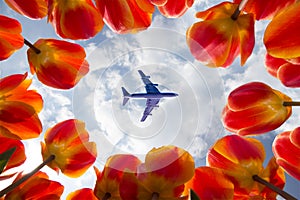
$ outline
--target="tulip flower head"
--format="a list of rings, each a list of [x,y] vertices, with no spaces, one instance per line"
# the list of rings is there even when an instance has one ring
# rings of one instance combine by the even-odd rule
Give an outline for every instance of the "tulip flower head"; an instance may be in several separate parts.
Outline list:
[[[156,6],[162,15],[169,18],[177,18],[183,15],[187,10],[189,8],[193,5],[194,1],[195,0],[150,0],[151,3]]]
[[[6,200],[27,199],[44,199],[59,200],[61,195],[62,195],[64,188],[60,183],[53,181],[49,180],[49,179],[46,173],[42,172],[38,172],[38,173],[31,177],[25,182],[23,183],[12,191],[7,194],[4,198]],[[19,175],[16,179],[17,180],[21,178]]]
[[[24,44],[24,39],[21,34],[22,30],[21,24],[16,20],[2,15],[0,15],[0,61],[7,59],[10,56],[17,50],[21,48]]]
[[[34,19],[40,19],[46,16],[47,14],[48,9],[47,8],[47,0],[32,0],[28,1],[20,0],[5,0],[6,4],[14,10],[20,14],[29,18]]]
[[[56,32],[60,37],[74,40],[81,39],[88,39],[95,36],[98,32],[102,30],[104,24],[100,13],[91,0],[62,1],[60,0],[48,0],[48,6],[49,10],[48,15],[48,21],[51,22]]]
[[[232,18],[233,14],[237,8],[238,4],[234,4],[229,2],[224,2],[201,12],[196,13],[196,17],[202,19],[203,21],[198,22],[189,27],[186,34],[186,40],[191,52],[196,59],[206,65],[212,67],[228,67],[240,53],[241,56],[241,65],[243,65],[251,54],[254,46],[254,22],[253,15],[242,13],[235,19]]]
[[[31,48],[27,50],[28,61],[30,65],[30,69],[32,74],[36,73],[39,80],[46,85],[52,87],[60,89],[69,89],[75,86],[85,74],[87,74],[89,70],[89,65],[85,59],[86,55],[84,49],[80,45],[64,41],[53,39],[39,39],[34,45],[41,52],[37,53],[34,49]]]
[[[300,167],[299,169],[300,163],[300,127],[298,127],[292,131],[287,131],[280,134],[276,136],[275,140],[273,142],[273,152],[276,159],[276,162],[290,175],[298,180],[300,180]]]
[[[48,166],[56,171],[61,170],[62,173],[70,177],[79,177],[95,162],[97,154],[96,149],[96,145],[94,142],[90,142],[88,133],[85,129],[85,124],[78,120],[74,119],[70,119],[57,124],[53,127],[47,130],[44,137],[45,142],[41,142],[43,159],[45,160],[51,156],[51,154],[55,156],[54,160],[49,163]]]
[[[139,31],[147,29],[151,24],[152,18],[152,14],[154,11],[154,6],[147,0],[113,0],[115,1],[107,0],[95,0],[96,4],[103,16],[104,21],[108,25],[110,29],[117,33],[121,34],[130,33],[135,33]]]
[[[250,82],[239,87],[234,90],[229,94],[227,103],[223,111],[222,115],[223,123],[226,129],[237,134],[242,135],[262,134],[273,130],[277,128],[287,120],[290,116],[292,111],[291,106],[284,106],[284,102],[291,101],[291,98],[277,90],[273,89],[267,85],[263,83],[259,82]]]
[[[38,114],[41,110],[43,106],[43,101],[41,96],[34,90],[27,90],[31,83],[31,79],[26,79],[27,73],[23,74],[25,75],[19,74],[12,75],[0,79],[0,135],[7,137],[18,139],[27,139],[34,138],[38,137],[42,130],[42,126]]]

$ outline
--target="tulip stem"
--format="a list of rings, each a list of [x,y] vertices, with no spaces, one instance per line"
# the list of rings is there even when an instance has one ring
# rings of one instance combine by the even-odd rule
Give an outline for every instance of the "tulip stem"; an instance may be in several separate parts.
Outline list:
[[[237,20],[240,13],[244,8],[248,0],[242,0],[234,12],[231,17],[233,20]]]
[[[27,174],[22,177],[15,182],[14,182],[10,185],[4,189],[0,191],[0,197],[1,197],[9,192],[13,190],[21,184],[27,180],[35,174],[42,168],[53,160],[55,159],[55,157],[54,155],[50,155],[47,159],[43,161],[40,165],[35,168],[34,170]]]
[[[24,44],[25,44],[29,47],[37,54],[41,53],[41,51],[30,42],[24,38]]]
[[[287,200],[297,200],[297,199],[288,193],[279,188],[265,180],[257,175],[254,175],[252,176],[253,180],[254,180],[264,185],[281,196]]]
[[[155,192],[154,193],[153,191],[151,200],[158,200],[159,198],[159,193]]]
[[[108,200],[111,196],[112,195],[108,192],[106,192],[102,199],[103,200]]]
[[[296,102],[293,101],[289,102],[283,102],[283,106],[300,106],[300,102]]]

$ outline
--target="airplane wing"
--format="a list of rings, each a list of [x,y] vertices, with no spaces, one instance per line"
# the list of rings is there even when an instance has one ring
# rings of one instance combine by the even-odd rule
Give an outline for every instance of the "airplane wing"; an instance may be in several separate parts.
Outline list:
[[[142,71],[143,70],[138,70],[139,73],[141,77],[143,82],[144,82],[146,91],[147,91],[147,93],[155,94],[156,93],[160,93],[158,89],[156,88],[157,84],[153,84],[150,80],[150,76],[146,76]]]
[[[155,108],[153,107],[157,107],[158,102],[159,104],[160,99],[147,99],[146,106],[146,107],[143,114],[141,121],[141,122],[145,121],[148,116],[151,115],[151,111]]]

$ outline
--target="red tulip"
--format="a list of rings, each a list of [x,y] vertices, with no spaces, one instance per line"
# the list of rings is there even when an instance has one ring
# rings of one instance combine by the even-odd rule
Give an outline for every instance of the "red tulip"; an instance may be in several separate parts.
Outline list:
[[[48,10],[49,8],[48,17],[48,21],[51,22],[57,34],[63,38],[74,39],[72,40],[83,39],[87,39],[95,36],[98,32],[102,30],[104,24],[100,13],[91,0],[66,1],[56,0],[48,0]]]
[[[284,106],[283,103],[291,100],[291,98],[280,92],[274,89],[263,83],[257,82],[252,82],[241,86],[232,91],[229,95],[227,104],[224,109],[222,115],[223,123],[225,128],[240,135],[245,135],[260,134],[268,132],[273,130],[277,128],[282,124],[290,117],[292,110],[290,106]]]
[[[14,10],[22,15],[23,15],[32,19],[40,19],[46,16],[47,14],[48,9],[47,8],[47,0],[5,0],[5,1],[9,7],[10,7]]]
[[[295,60],[284,60],[286,59],[272,57],[271,55],[267,54],[265,63],[268,71],[270,74],[277,78],[281,81],[281,83],[287,87],[300,87],[300,63],[296,63],[292,62]]]
[[[93,190],[89,188],[82,188],[84,189],[80,189],[70,193],[67,197],[67,200],[81,200],[85,199],[90,200],[98,200],[98,199],[94,194]]]
[[[49,199],[54,200],[59,200],[61,195],[62,195],[64,188],[60,183],[53,181],[49,180],[47,175],[43,172],[38,172],[38,173],[31,177],[25,182],[7,194],[4,198],[6,200],[27,199],[34,199],[45,200]],[[21,178],[22,177],[17,177],[17,179]]]
[[[220,139],[212,146],[207,155],[207,161],[210,167],[220,168],[226,176],[231,180],[234,185],[234,190],[235,196],[254,196],[267,197],[276,196],[277,194],[264,186],[256,182],[253,178],[254,174],[258,176],[278,187],[283,188],[285,181],[284,174],[281,168],[271,158],[271,160],[266,168],[263,167],[263,163],[265,158],[265,153],[263,145],[260,141],[252,138],[247,138],[236,135],[229,135]]]
[[[0,61],[6,59],[16,51],[22,47],[24,43],[24,39],[21,34],[22,30],[21,24],[16,20],[2,15],[0,15]]]
[[[32,48],[28,49],[27,54],[31,72],[32,74],[36,73],[39,80],[46,85],[56,88],[61,89],[68,89],[74,87],[80,80],[89,70],[89,65],[85,59],[86,55],[84,49],[80,45],[64,41],[52,39],[40,39],[33,45],[40,50],[40,53],[35,52]]]
[[[287,131],[280,134],[276,136],[275,140],[273,142],[273,151],[274,155],[276,158],[276,162],[289,174],[298,180],[300,180],[300,167],[299,169],[300,163],[300,126],[292,131]]]
[[[300,33],[300,29],[296,28],[300,23],[300,17],[299,13],[300,7],[300,2],[296,2],[285,9],[281,12],[276,15],[268,25],[265,31],[264,38],[264,43],[266,47],[268,53],[272,56],[277,58],[290,59],[296,58],[300,57],[300,39],[299,37]]]
[[[289,5],[294,3],[297,0],[283,0],[285,1],[280,0],[264,1],[248,0],[248,1],[244,9],[247,13],[253,13],[255,17],[256,20],[266,19],[270,19],[274,17],[277,13],[285,8]],[[243,0],[236,0],[232,1],[235,3],[239,3]]]
[[[219,168],[203,167],[198,167],[200,168],[196,168],[195,173],[192,179],[185,184],[185,188],[184,195],[188,195],[189,194],[189,190],[192,189],[197,195],[200,199],[218,200],[225,199],[233,199],[234,191],[234,186],[232,182],[226,177],[222,170],[218,169]]]
[[[104,21],[114,32],[119,33],[134,33],[148,28],[151,24],[152,18],[152,14],[154,11],[154,6],[147,0],[113,0],[115,1],[107,0],[95,0],[96,4],[103,16]]]
[[[252,14],[240,14],[237,19],[233,19],[232,16],[238,5],[228,2],[224,2],[205,11],[196,13],[196,17],[202,19],[203,21],[193,24],[187,31],[186,35],[187,39],[187,43],[193,56],[199,61],[210,67],[228,67],[240,53],[241,56],[241,65],[243,65],[251,54],[254,46],[254,20]]]
[[[138,158],[132,155],[115,155],[110,157],[109,157],[105,165],[103,172],[101,172],[96,168],[95,167],[95,171],[97,175],[97,180],[94,191],[95,195],[100,199],[103,199],[103,197],[108,196],[113,199],[120,199],[119,187],[122,177],[124,173],[135,173],[137,169],[137,167],[141,162]]]
[[[187,10],[189,8],[193,5],[194,1],[195,0],[150,0],[150,2],[156,6],[160,12],[160,13],[166,17],[173,18],[177,18],[183,15]]]
[[[145,159],[145,163],[143,163],[138,167],[136,175],[132,173],[125,173],[120,184],[120,194],[122,199],[126,200],[147,199],[151,199],[158,198],[158,196],[160,200],[173,200],[178,199],[181,197],[184,190],[184,184],[193,177],[194,171],[194,162],[192,157],[189,153],[184,150],[177,147],[171,146],[167,146],[159,148],[155,148],[148,152]]]
[[[25,75],[17,74],[13,75],[0,79],[0,131],[1,129],[0,135],[7,137],[18,139],[27,139],[34,138],[38,137],[42,130],[42,126],[38,116],[38,114],[41,110],[43,106],[43,102],[42,98],[36,91],[32,90],[27,90],[31,83],[31,79],[26,79],[27,73],[23,74]]]
[[[93,142],[89,142],[89,137],[88,133],[85,129],[85,124],[77,119],[72,119],[61,122],[57,124],[53,127],[47,130],[44,137],[45,141],[41,143],[42,149],[42,154],[44,161],[52,155],[55,156],[54,160],[49,163],[48,166],[56,171],[61,170],[63,174],[64,174],[70,177],[79,177],[95,162],[97,154],[96,149],[96,144]]]

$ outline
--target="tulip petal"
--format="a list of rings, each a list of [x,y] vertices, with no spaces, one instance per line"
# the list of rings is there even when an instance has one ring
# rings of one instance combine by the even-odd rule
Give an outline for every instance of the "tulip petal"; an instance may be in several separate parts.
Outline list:
[[[30,0],[30,2],[26,2],[23,0],[5,0],[6,4],[14,10],[22,15],[23,15],[32,19],[40,19],[46,16],[47,14],[47,1],[45,0]]]
[[[84,199],[93,200],[98,200],[98,199],[94,194],[92,189],[88,188],[84,188],[77,190],[73,192],[69,193],[66,199],[69,200],[80,200]]]
[[[194,0],[168,0],[167,2],[162,5],[156,5],[161,14],[165,16],[166,17],[173,18],[177,18],[181,16],[186,12],[189,7],[191,7],[194,2]],[[160,3],[164,3],[162,2],[157,2]]]
[[[300,17],[299,13],[300,7],[300,1],[289,6],[281,12],[274,17],[267,27],[264,36],[264,43],[266,47],[268,53],[272,56],[287,59],[295,58],[300,56],[300,41],[299,37],[300,33],[300,29],[296,28],[300,23]]]

